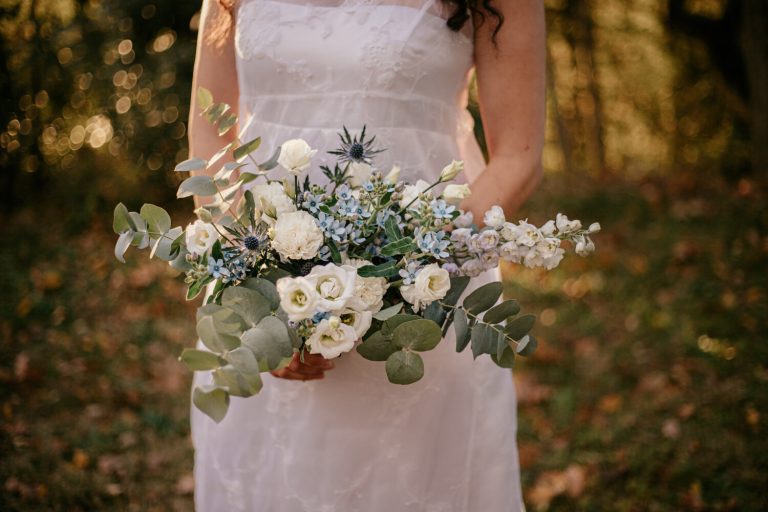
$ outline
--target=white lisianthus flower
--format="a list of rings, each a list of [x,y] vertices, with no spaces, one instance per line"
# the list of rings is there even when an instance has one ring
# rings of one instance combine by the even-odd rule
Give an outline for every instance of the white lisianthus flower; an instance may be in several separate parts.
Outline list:
[[[469,241],[472,235],[472,230],[469,228],[458,228],[453,230],[452,230],[450,238],[452,242],[466,245]]]
[[[520,263],[525,256],[531,249],[527,246],[518,244],[514,242],[507,242],[499,247],[499,254],[503,260],[515,263]]]
[[[522,220],[517,227],[518,236],[516,240],[518,244],[530,247],[534,246],[543,239],[543,235],[536,226]]]
[[[369,311],[362,311],[346,310],[340,314],[341,321],[351,326],[355,331],[357,339],[361,339],[371,326],[373,313]]]
[[[318,302],[318,307],[321,311],[332,312],[336,312],[345,309],[348,301],[352,298],[355,288],[355,282],[357,275],[355,268],[348,265],[338,266],[332,263],[321,266],[315,266],[306,277],[313,285],[315,290],[319,297]]]
[[[413,305],[415,311],[416,311],[436,300],[444,298],[450,288],[450,277],[448,271],[442,268],[437,264],[433,263],[425,266],[419,271],[412,285],[405,285],[400,288],[401,294],[405,300]]]
[[[344,323],[338,316],[331,316],[330,318],[324,319],[317,325],[314,333],[307,339],[307,343],[310,347],[310,354],[321,354],[324,358],[329,359],[335,358],[344,353],[350,351],[353,347],[358,337],[353,327]]]
[[[272,247],[285,259],[311,259],[316,256],[324,240],[322,231],[316,222],[314,217],[308,213],[301,211],[284,213],[279,216],[270,232]]]
[[[254,185],[250,190],[254,196],[256,205],[263,211],[262,220],[270,224],[274,223],[274,218],[279,218],[282,214],[296,211],[296,207],[293,201],[285,191],[282,184],[278,182],[271,182]],[[270,214],[275,214],[273,218]]]
[[[469,186],[464,184],[448,184],[445,188],[442,194],[443,199],[448,203],[452,205],[457,206],[465,199],[471,195],[471,191]]]
[[[557,213],[555,223],[558,231],[564,234],[572,233],[582,228],[580,220],[569,220],[567,216],[563,214]]]
[[[406,185],[403,190],[402,197],[399,203],[401,207],[406,207],[413,201],[411,208],[417,208],[420,204],[422,200],[416,200],[430,185],[429,183],[423,180],[418,180],[414,185]]]
[[[200,255],[205,254],[209,251],[218,238],[218,234],[212,224],[204,222],[199,219],[188,225],[185,232],[186,245],[188,252]]]
[[[454,160],[442,169],[440,176],[440,181],[444,181],[442,182],[453,180],[458,174],[464,170],[464,161],[459,161]]]
[[[384,181],[391,184],[396,184],[398,181],[401,173],[401,169],[398,165],[393,165],[389,173],[384,177]]]
[[[503,209],[499,206],[495,205],[485,213],[484,218],[484,224],[495,229],[502,227],[505,222],[505,217]]]
[[[453,221],[454,226],[460,228],[467,228],[471,227],[474,221],[473,213],[471,211],[467,211],[456,217]]]
[[[476,277],[482,273],[483,269],[483,265],[481,261],[477,259],[471,259],[466,261],[462,264],[460,269],[462,274],[471,277]]]
[[[302,139],[292,139],[283,143],[278,158],[278,163],[291,174],[298,176],[310,166],[312,157],[316,154],[317,150],[312,149],[307,142]]]
[[[308,280],[303,277],[286,277],[277,280],[276,285],[277,291],[280,298],[280,306],[288,315],[289,320],[294,321],[300,321],[312,317],[316,312],[318,297],[312,284]]]
[[[488,251],[495,248],[498,244],[500,240],[499,233],[495,230],[491,229],[487,229],[480,232],[477,237],[477,243],[478,247],[484,251]]]
[[[501,228],[499,232],[503,240],[508,242],[516,240],[518,233],[518,227],[513,223],[509,222],[505,222]]]
[[[365,162],[350,162],[347,172],[350,178],[348,183],[353,187],[360,187],[370,179],[373,172],[373,167]]]

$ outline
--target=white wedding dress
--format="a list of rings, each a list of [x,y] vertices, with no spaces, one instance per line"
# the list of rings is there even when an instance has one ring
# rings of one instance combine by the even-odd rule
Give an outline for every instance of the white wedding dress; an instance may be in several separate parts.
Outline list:
[[[426,376],[414,385],[402,386],[388,383],[383,364],[365,360],[354,351],[341,356],[323,380],[304,382],[278,379],[264,373],[264,388],[255,398],[233,398],[226,418],[219,425],[192,408],[192,434],[195,451],[195,505],[200,512],[245,511],[284,512],[490,512],[523,510],[516,443],[516,401],[511,373],[494,365],[486,355],[474,360],[469,350],[457,355],[452,332],[434,351],[424,353]],[[333,163],[333,156],[320,153],[335,148],[342,125],[357,133],[364,124],[384,149],[375,162],[385,173],[393,163],[401,166],[403,180],[434,179],[451,159],[464,159],[469,177],[483,169],[483,158],[473,135],[471,118],[466,109],[468,80],[474,57],[469,23],[462,34],[450,31],[444,20],[449,14],[441,0],[243,0],[236,12],[236,43],[242,140],[262,136],[258,158],[265,161],[277,145],[290,138],[302,138],[319,151],[316,161]],[[472,282],[474,286],[500,277],[491,271]],[[205,383],[211,376],[198,371],[194,383]],[[314,166],[313,179],[325,182]]]

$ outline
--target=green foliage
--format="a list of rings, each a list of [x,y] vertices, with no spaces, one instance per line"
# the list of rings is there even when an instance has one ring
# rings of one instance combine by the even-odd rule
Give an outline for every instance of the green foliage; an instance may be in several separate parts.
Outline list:
[[[224,389],[215,387],[211,388],[206,388],[196,387],[193,391],[192,401],[195,406],[207,415],[213,420],[218,423],[222,421],[225,416],[228,409],[230,399],[228,394]]]
[[[282,366],[285,360],[291,357],[293,353],[293,347],[285,323],[274,316],[267,316],[260,321],[258,325],[249,329],[242,334],[242,343],[252,350],[262,367],[262,371],[275,370]]]
[[[406,350],[400,350],[390,355],[386,361],[385,367],[388,379],[391,383],[404,385],[411,384],[421,379],[424,374],[424,367],[423,360],[419,354]]]
[[[179,359],[192,371],[201,371],[212,370],[220,366],[225,362],[216,354],[201,350],[186,348],[183,351]]]
[[[434,349],[441,340],[442,336],[440,326],[431,320],[423,319],[417,319],[404,322],[398,325],[392,331],[392,341],[397,347],[420,351],[428,351]]]

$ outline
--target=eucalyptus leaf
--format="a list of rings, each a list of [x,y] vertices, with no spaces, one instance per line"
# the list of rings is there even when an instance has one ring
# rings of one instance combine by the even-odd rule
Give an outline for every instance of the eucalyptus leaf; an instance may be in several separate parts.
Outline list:
[[[280,297],[277,291],[275,284],[264,278],[248,278],[240,286],[257,292],[268,300],[271,311],[275,311],[278,309],[280,302]]]
[[[393,329],[392,336],[393,343],[399,347],[412,349],[418,351],[428,351],[433,349],[438,345],[442,338],[442,332],[439,325],[432,320],[422,319],[418,319],[405,322]]]
[[[530,335],[526,335],[519,341],[517,345],[515,350],[517,354],[525,357],[531,355],[536,349],[538,345],[537,339]]]
[[[264,362],[269,370],[277,369],[281,364],[283,359],[291,357],[293,353],[293,348],[289,334],[286,326],[279,318],[272,316],[267,316],[260,321],[258,325],[244,332],[241,337],[242,343],[246,346],[251,349],[260,363]]]
[[[137,212],[129,212],[130,219],[134,223],[135,229],[132,245],[137,247],[139,249],[143,249],[149,246],[149,236],[147,230],[147,221]]]
[[[505,327],[504,330],[505,335],[510,338],[516,340],[521,340],[532,328],[534,326],[536,317],[530,314],[526,314],[516,318],[508,322]]]
[[[213,105],[213,97],[211,92],[207,89],[203,87],[199,87],[197,90],[197,95],[196,97],[199,108],[203,111],[207,110],[209,108]]]
[[[448,292],[441,302],[453,306],[457,304],[460,297],[470,282],[470,278],[467,276],[458,276],[450,279],[451,286]]]
[[[236,369],[241,373],[245,374],[254,373],[259,373],[259,364],[256,357],[249,347],[241,346],[231,351],[230,351],[225,355],[225,359]]]
[[[262,389],[262,381],[259,373],[241,373],[233,365],[227,365],[213,371],[213,380],[216,385],[225,389],[230,395],[241,397],[248,397],[256,394]]]
[[[203,113],[210,123],[214,124],[218,122],[225,113],[229,111],[230,105],[223,103],[217,103],[212,106]]]
[[[515,357],[515,353],[513,349],[507,345],[503,350],[501,354],[491,354],[491,358],[495,364],[496,364],[500,367],[510,369],[514,366]]]
[[[121,234],[126,231],[135,231],[136,227],[132,220],[129,212],[123,203],[119,203],[114,209],[113,222],[113,231],[117,234]]]
[[[495,354],[498,347],[498,342],[502,335],[499,331],[495,330],[492,326],[484,323],[478,323],[472,328],[471,337],[471,344],[473,356],[475,358],[482,354]]]
[[[241,286],[226,288],[223,292],[221,301],[222,305],[230,309],[244,319],[248,325],[252,327],[259,323],[262,319],[270,314],[272,310],[270,300],[256,290]]]
[[[196,175],[188,178],[182,182],[177,191],[177,198],[186,198],[194,195],[206,197],[217,194],[218,190],[212,178],[206,175]]]
[[[435,300],[427,306],[424,310],[423,317],[434,322],[439,326],[442,326],[446,318],[446,313],[441,304],[439,300]]]
[[[453,321],[456,337],[456,351],[461,352],[465,349],[470,340],[470,331],[467,317],[465,312],[461,308],[454,310],[454,316]]]
[[[176,165],[174,169],[175,172],[185,172],[200,171],[204,170],[207,166],[208,162],[203,159],[194,157],[183,161]]]
[[[213,215],[211,211],[207,208],[202,206],[194,210],[197,217],[202,221],[210,224],[213,220]]]
[[[383,335],[380,331],[376,331],[364,341],[355,348],[359,354],[366,359],[373,361],[386,361],[390,355],[400,349],[388,338]]]
[[[242,144],[235,149],[233,153],[234,158],[236,162],[242,162],[249,154],[258,149],[261,143],[261,139],[262,138],[258,137],[250,141]]]
[[[404,385],[413,383],[421,379],[424,374],[424,369],[423,360],[418,353],[405,350],[401,350],[390,355],[387,359],[385,366],[387,377],[391,383]]]
[[[185,364],[191,371],[203,371],[212,370],[226,363],[216,354],[211,352],[195,349],[185,348],[179,358],[179,360]]]
[[[150,258],[156,256],[165,261],[169,261],[173,259],[174,253],[174,244],[177,238],[183,233],[183,229],[180,227],[175,227],[158,238],[153,246]],[[175,250],[179,250],[177,246]]]
[[[232,114],[227,114],[222,117],[219,123],[217,131],[219,136],[222,136],[227,133],[230,129],[236,125],[238,119],[236,115]]]
[[[269,160],[258,165],[259,169],[262,171],[266,171],[270,170],[274,168],[278,165],[278,160],[281,152],[281,148],[282,147],[278,146],[272,155]]]
[[[467,296],[463,302],[463,306],[468,312],[476,315],[492,307],[497,301],[502,294],[503,286],[501,282],[492,282],[484,285],[475,290]]]
[[[499,323],[514,315],[518,314],[520,311],[519,303],[515,300],[507,300],[493,307],[484,314],[483,319],[484,322],[492,324]]]
[[[383,322],[381,330],[382,333],[385,337],[390,338],[392,337],[394,329],[403,323],[411,321],[423,318],[417,315],[407,314],[397,314]]]
[[[227,392],[220,388],[214,387],[196,387],[193,392],[192,402],[201,411],[207,415],[217,423],[221,422],[225,416],[229,405],[229,396]]]
[[[214,352],[219,353],[234,349],[240,345],[240,339],[230,334],[218,332],[212,316],[204,316],[197,322],[196,329],[198,335],[207,348]]]
[[[381,310],[372,316],[373,318],[383,322],[387,320],[393,316],[399,313],[403,306],[403,303],[399,303]]]
[[[127,250],[130,246],[134,238],[134,233],[131,231],[125,231],[119,236],[115,246],[115,256],[120,262],[125,263],[124,256]]]

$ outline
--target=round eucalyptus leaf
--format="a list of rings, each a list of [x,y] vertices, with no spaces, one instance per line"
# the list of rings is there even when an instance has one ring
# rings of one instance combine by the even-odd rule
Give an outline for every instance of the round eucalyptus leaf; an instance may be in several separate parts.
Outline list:
[[[135,231],[135,226],[126,207],[123,203],[118,203],[114,210],[113,221],[113,230],[116,234],[120,234],[126,231]]]
[[[504,329],[504,332],[506,336],[514,340],[520,340],[534,327],[536,316],[529,314],[527,315],[523,315],[508,322]]]
[[[207,348],[214,352],[220,353],[237,348],[240,344],[240,339],[230,334],[222,333],[218,332],[212,316],[204,316],[197,322],[196,329],[198,335]]]
[[[260,372],[259,364],[253,352],[247,347],[241,346],[229,352],[225,355],[226,360],[238,371],[243,374],[258,373]]]
[[[459,298],[469,284],[470,280],[469,276],[458,276],[450,279],[450,289],[442,301],[443,302],[452,306],[458,303]]]
[[[376,331],[355,348],[359,354],[366,359],[373,361],[386,361],[391,354],[399,350],[397,346],[389,339],[384,336],[380,331]]]
[[[393,316],[399,313],[403,306],[402,302],[394,305],[387,308],[381,310],[372,316],[373,318],[383,322],[387,320]]]
[[[228,287],[223,291],[221,304],[225,307],[230,309],[240,316],[249,326],[254,326],[270,314],[272,310],[270,300],[260,293],[252,289],[242,286]]]
[[[495,364],[503,368],[511,369],[514,366],[515,354],[514,350],[510,347],[506,346],[502,352],[501,357],[497,354],[491,354],[491,358]]]
[[[408,348],[418,351],[426,351],[434,349],[438,344],[442,338],[442,333],[439,325],[432,320],[422,319],[418,319],[405,322],[399,325],[393,330],[392,339],[395,345],[402,348]]]
[[[258,325],[244,332],[241,337],[242,343],[247,347],[252,350],[259,363],[265,363],[269,370],[274,370],[279,368],[284,358],[292,357],[293,353],[293,348],[289,334],[286,326],[279,318],[272,316],[267,316],[260,321]]]
[[[520,307],[517,300],[507,300],[493,307],[484,314],[483,319],[484,323],[494,324],[499,323],[514,315],[518,314],[520,311]]]
[[[526,335],[519,341],[515,350],[519,355],[524,356],[528,356],[533,353],[536,349],[538,344],[536,338],[530,335]]]
[[[245,373],[239,372],[233,365],[226,365],[213,371],[213,379],[215,384],[224,389],[231,395],[241,397],[247,397],[255,395],[261,390],[262,382],[259,372],[251,373]]]
[[[386,337],[391,337],[394,330],[397,326],[405,322],[419,319],[423,318],[417,315],[407,314],[397,314],[383,322],[381,330],[382,334]]]
[[[201,371],[212,370],[221,366],[224,362],[217,354],[210,352],[196,349],[186,348],[178,359],[182,362],[192,371]]]
[[[243,282],[240,286],[256,291],[269,301],[271,310],[274,311],[278,309],[280,301],[279,295],[274,284],[266,279],[260,278],[249,278]]]
[[[503,290],[503,286],[501,282],[492,282],[480,287],[468,295],[463,302],[463,307],[469,312],[476,315],[491,308],[497,301],[501,295]]]
[[[132,243],[134,239],[134,233],[131,231],[126,231],[121,233],[116,243],[114,251],[115,256],[121,263],[125,263],[124,255]]]
[[[193,392],[192,402],[201,411],[207,415],[218,424],[225,416],[229,405],[229,394],[223,389],[216,387],[196,387]]]
[[[389,381],[395,384],[410,384],[419,380],[423,377],[424,371],[423,361],[420,355],[414,352],[406,350],[401,350],[390,355],[386,362],[385,368]]]
[[[218,190],[211,176],[203,175],[196,175],[188,178],[182,182],[177,191],[177,198],[183,198],[195,195],[200,196],[211,196],[216,194]]]

